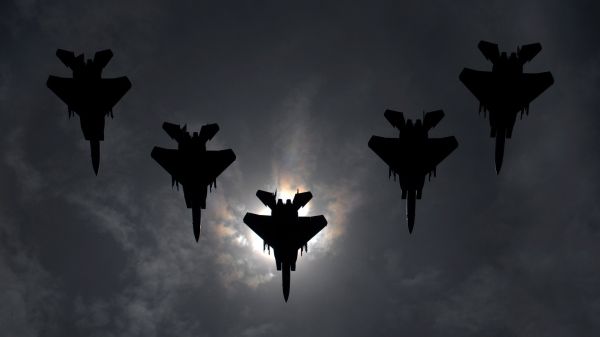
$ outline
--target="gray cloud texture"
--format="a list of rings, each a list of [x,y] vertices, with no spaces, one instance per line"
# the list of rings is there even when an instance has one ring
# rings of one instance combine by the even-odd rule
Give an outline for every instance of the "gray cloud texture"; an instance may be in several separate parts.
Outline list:
[[[216,3],[188,1],[20,1],[0,3],[0,154],[0,325],[3,336],[398,336],[595,336],[599,332],[600,292],[598,179],[600,58],[596,1],[411,1],[327,2],[237,1]],[[501,176],[495,174],[488,122],[477,115],[477,102],[457,79],[462,68],[490,69],[476,47],[478,40],[496,41],[504,51],[529,42],[541,42],[544,49],[525,69],[531,72],[551,70],[556,83],[531,105],[531,114],[518,122],[507,147]],[[447,117],[432,131],[432,136],[456,135],[460,147],[438,167],[438,176],[425,186],[423,199],[418,202],[415,232],[408,236],[399,186],[387,180],[387,167],[366,145],[370,135],[394,136],[395,132],[382,116],[385,108],[399,109],[415,119],[423,110],[444,109]],[[104,76],[128,75],[134,86],[115,108],[115,119],[108,122],[98,178],[93,176],[88,144],[84,142],[77,119],[68,120],[66,108],[44,85],[48,74],[69,74],[54,55],[56,47],[87,53],[110,47],[116,53]],[[218,179],[218,189],[208,196],[200,243],[193,242],[190,211],[185,208],[182,193],[170,188],[170,178],[148,155],[153,146],[175,147],[160,127],[164,120],[196,128],[216,121],[222,129],[208,146],[214,149],[233,148],[238,160]],[[325,214],[330,224],[310,245],[292,276],[290,302],[283,303],[280,278],[272,257],[261,251],[261,242],[241,221],[245,213],[265,211],[254,192],[262,188],[290,194],[297,188],[313,191],[309,214]]]

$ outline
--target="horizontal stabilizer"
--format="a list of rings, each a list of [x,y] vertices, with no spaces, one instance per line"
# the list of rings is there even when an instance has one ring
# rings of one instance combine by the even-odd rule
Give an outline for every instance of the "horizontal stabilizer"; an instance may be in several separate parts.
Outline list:
[[[305,206],[312,198],[312,193],[307,191],[308,192],[296,193],[293,200],[293,204],[297,210]]]
[[[398,129],[399,129],[403,128],[405,124],[405,120],[402,112],[387,109],[384,113],[385,118],[391,123],[391,125]]]
[[[478,49],[482,52],[486,59],[494,63],[499,59],[500,54],[499,49],[497,44],[481,40],[478,45]]]
[[[426,130],[428,130],[434,127],[443,119],[445,115],[443,111],[444,110],[434,110],[436,111],[427,112],[424,117],[423,121],[423,125]]]
[[[209,124],[203,125],[200,131],[200,138],[201,138],[203,142],[205,142],[212,139],[217,132],[219,131],[219,127],[218,124],[214,123],[213,124]]]
[[[178,142],[179,142],[184,139],[184,138],[187,134],[186,130],[185,132],[185,127],[181,128],[178,124],[168,123],[170,122],[164,122],[162,126],[163,130],[173,139],[174,139]]]
[[[258,190],[256,194],[256,196],[260,199],[263,204],[271,209],[273,209],[276,204],[276,194],[274,193],[269,192],[260,190]]]
[[[532,60],[542,49],[542,47],[540,43],[535,43],[531,44],[525,45],[518,49],[518,57],[521,63],[523,64]]]
[[[100,68],[104,68],[109,62],[112,58],[113,57],[113,53],[110,49],[106,49],[106,50],[99,51],[95,53],[94,60],[93,59],[94,64]]]
[[[56,54],[56,55],[61,61],[64,65],[70,68],[72,68],[72,66],[75,60],[75,56],[74,52],[61,49],[57,49]]]

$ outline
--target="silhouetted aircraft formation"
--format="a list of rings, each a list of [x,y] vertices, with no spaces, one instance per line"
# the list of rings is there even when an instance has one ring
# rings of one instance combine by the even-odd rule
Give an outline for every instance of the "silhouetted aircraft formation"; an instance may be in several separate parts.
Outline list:
[[[176,140],[178,144],[178,149],[166,149],[155,146],[150,155],[172,176],[172,186],[182,185],[187,208],[192,208],[194,235],[197,242],[199,239],[201,210],[206,208],[207,189],[216,188],[216,178],[237,158],[231,149],[216,151],[206,151],[206,142],[212,139],[219,130],[218,124],[209,124],[202,126],[200,133],[195,132],[191,136],[185,126],[181,127],[175,124],[164,122],[163,128],[171,138]]]
[[[493,64],[492,72],[472,70],[466,67],[461,73],[459,78],[463,83],[480,102],[479,111],[488,112],[491,130],[490,137],[496,137],[495,154],[496,171],[499,175],[502,164],[504,151],[505,138],[511,138],[517,115],[520,111],[521,117],[529,112],[529,104],[555,82],[550,72],[536,73],[523,73],[523,65],[533,59],[542,49],[541,44],[537,43],[522,46],[508,56],[506,52],[500,53],[497,44],[484,41],[480,41],[478,47],[487,60]]]
[[[56,55],[66,66],[72,70],[72,78],[65,78],[50,75],[47,81],[47,86],[67,105],[69,118],[75,113],[79,114],[81,126],[85,139],[90,142],[92,162],[95,174],[98,173],[100,155],[99,142],[104,140],[105,116],[109,114],[113,117],[112,109],[131,87],[131,83],[127,77],[111,78],[102,78],[102,72],[113,56],[112,50],[104,50],[95,53],[94,59],[85,60],[83,54],[76,57],[74,52],[58,49]]]
[[[323,215],[307,217],[298,216],[298,210],[306,205],[312,198],[312,194],[308,192],[296,193],[293,200],[287,199],[284,204],[281,198],[276,201],[276,193],[272,193],[258,190],[256,194],[263,204],[271,209],[271,215],[259,215],[251,213],[247,213],[242,221],[264,240],[263,247],[267,249],[273,248],[276,266],[277,270],[282,271],[282,281],[283,295],[286,303],[289,297],[290,285],[290,272],[296,270],[296,263],[298,250],[308,252],[308,241],[318,233],[328,224]]]
[[[459,145],[455,137],[435,138],[429,138],[428,133],[431,128],[435,127],[444,116],[443,110],[432,111],[425,114],[423,120],[417,119],[414,124],[411,119],[405,120],[403,113],[391,110],[386,110],[384,115],[391,125],[399,130],[399,138],[385,138],[377,136],[372,136],[367,145],[389,165],[389,177],[394,176],[394,181],[398,175],[403,199],[407,199],[406,209],[409,233],[413,231],[415,216],[416,199],[421,199],[426,175],[436,175],[436,167],[443,160]]]
[[[509,56],[505,52],[500,53],[496,44],[480,41],[479,48],[485,57],[494,64],[491,72],[464,69],[460,75],[460,79],[480,102],[480,111],[489,112],[491,136],[496,138],[496,172],[501,170],[505,138],[511,137],[517,114],[528,113],[530,102],[554,83],[550,72],[535,74],[523,73],[523,65],[532,59],[542,49],[539,43],[525,45]],[[409,233],[413,232],[415,217],[416,200],[421,198],[426,175],[436,175],[436,166],[458,147],[456,137],[429,138],[428,131],[437,125],[444,116],[442,109],[425,113],[422,120],[406,120],[401,112],[386,109],[384,116],[399,132],[399,138],[370,137],[368,146],[389,165],[389,177],[398,178],[402,192],[401,199],[407,199],[406,211]],[[76,56],[71,52],[59,49],[56,54],[63,63],[73,71],[73,78],[49,77],[46,85],[68,106],[69,118],[74,112],[79,115],[85,139],[90,141],[94,172],[98,174],[99,160],[99,142],[104,139],[105,116],[112,113],[113,107],[132,86],[127,77],[109,79],[102,78],[102,71],[114,54],[108,49],[96,53],[93,60],[85,61],[83,55]],[[206,142],[212,139],[219,130],[218,124],[206,124],[197,132],[190,134],[185,126],[164,122],[163,129],[179,144],[177,149],[154,148],[150,155],[172,176],[172,187],[182,185],[187,208],[192,208],[194,237],[199,241],[201,209],[205,209],[208,190],[216,186],[216,178],[237,158],[232,150],[207,151]],[[328,223],[323,215],[308,217],[298,216],[298,210],[306,205],[312,198],[311,192],[297,192],[292,200],[276,199],[276,194],[259,190],[256,195],[272,211],[270,216],[247,213],[242,221],[264,240],[264,249],[273,248],[277,270],[281,270],[284,300],[288,300],[290,288],[290,273],[296,269],[297,252],[307,251],[308,241],[323,229]]]

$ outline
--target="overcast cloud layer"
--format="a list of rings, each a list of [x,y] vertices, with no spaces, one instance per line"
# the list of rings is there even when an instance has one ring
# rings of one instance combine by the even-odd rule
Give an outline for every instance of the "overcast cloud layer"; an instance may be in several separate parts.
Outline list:
[[[597,1],[429,1],[351,2],[226,1],[218,3],[145,1],[53,1],[19,0],[0,3],[0,331],[2,336],[112,337],[199,336],[543,336],[553,337],[594,336],[600,332],[600,257],[599,157],[600,55]],[[521,44],[540,42],[544,49],[525,69],[530,72],[552,71],[556,83],[532,104],[530,115],[517,123],[507,146],[501,175],[496,176],[488,122],[477,115],[478,103],[457,78],[462,68],[491,69],[476,47],[480,39],[497,42],[509,52]],[[366,146],[370,135],[393,136],[397,133],[382,116],[386,107],[405,112],[408,117],[421,117],[421,112],[443,108],[447,117],[431,132],[431,136],[456,136],[460,147],[438,167],[437,177],[427,184],[418,203],[415,231],[409,237],[399,185],[388,181],[388,167]],[[68,76],[69,72],[54,55],[56,48],[92,53],[110,47],[115,55],[103,74],[108,77],[128,75],[134,86],[114,109],[115,119],[107,121],[98,178],[93,175],[89,150],[76,119],[67,120],[67,107],[44,85],[48,75]],[[149,157],[153,146],[176,147],[161,129],[162,122],[186,123],[193,131],[208,123],[219,123],[221,130],[208,145],[211,149],[233,148],[238,158],[221,177],[202,214],[203,232],[198,245],[193,239],[190,213],[180,191],[172,190],[168,174]],[[313,191],[309,214],[326,214],[329,224],[310,244],[292,276],[290,302],[283,302],[280,277],[272,257],[261,251],[262,242],[241,221],[246,212],[265,212],[255,194],[257,188],[291,193],[297,189]]]

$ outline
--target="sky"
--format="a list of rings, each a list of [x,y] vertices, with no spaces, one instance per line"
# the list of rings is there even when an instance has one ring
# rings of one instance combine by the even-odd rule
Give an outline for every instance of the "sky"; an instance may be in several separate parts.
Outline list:
[[[600,48],[598,42],[600,4],[596,1],[317,1],[66,1],[10,0],[0,3],[0,335],[26,337],[291,336],[420,336],[443,337],[594,336],[600,332],[600,183],[599,131]],[[529,116],[517,121],[512,138],[507,142],[502,172],[496,175],[488,121],[477,115],[478,102],[457,78],[463,68],[492,69],[476,47],[480,39],[498,43],[501,50],[514,51],[518,45],[540,42],[544,49],[524,69],[529,72],[551,71],[556,83],[531,104]],[[433,137],[456,136],[460,146],[438,166],[437,177],[427,182],[417,206],[415,231],[409,236],[399,184],[388,180],[388,166],[366,146],[371,135],[392,137],[398,134],[382,116],[386,108],[405,112],[407,118],[419,118],[423,111],[443,109],[446,116],[429,134]],[[70,72],[55,56],[57,47],[89,55],[110,47],[115,55],[103,73],[107,77],[129,76],[133,87],[114,108],[114,119],[107,119],[98,177],[92,171],[89,149],[76,118],[68,119],[67,108],[45,85],[48,75],[69,76]],[[188,130],[199,130],[203,124],[218,123],[221,131],[208,143],[208,149],[234,149],[238,159],[219,177],[203,211],[201,241],[196,244],[182,192],[172,189],[170,176],[150,157],[151,148],[177,146],[160,127],[164,121],[188,125]],[[291,277],[290,300],[285,304],[273,257],[262,252],[262,241],[241,221],[246,212],[267,212],[255,195],[259,188],[290,198],[297,189],[314,193],[306,215],[324,214],[329,225],[311,241]]]

